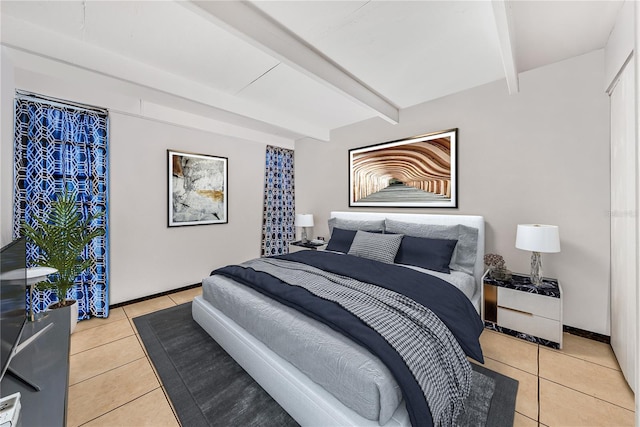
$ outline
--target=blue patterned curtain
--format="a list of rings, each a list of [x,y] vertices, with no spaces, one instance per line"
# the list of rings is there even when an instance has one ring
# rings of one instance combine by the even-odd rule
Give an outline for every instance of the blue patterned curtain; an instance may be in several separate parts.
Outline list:
[[[81,108],[49,101],[18,96],[15,105],[14,188],[14,237],[21,236],[21,220],[34,224],[33,216],[49,210],[51,202],[56,194],[68,190],[78,192],[77,202],[86,217],[87,213],[106,212],[91,226],[101,226],[107,230],[106,236],[95,238],[85,250],[84,257],[94,259],[94,266],[78,277],[66,298],[78,300],[79,319],[86,319],[91,316],[108,317],[108,220],[107,216],[108,176],[108,118],[106,111]],[[33,312],[43,311],[48,305],[57,301],[56,294],[49,290],[34,292]],[[27,259],[29,263],[38,258],[38,249],[34,244],[27,244]]]
[[[262,240],[262,256],[268,256],[279,255],[288,253],[288,244],[295,239],[294,221],[295,217],[294,192],[294,151],[279,147],[267,146],[266,151],[265,183]]]

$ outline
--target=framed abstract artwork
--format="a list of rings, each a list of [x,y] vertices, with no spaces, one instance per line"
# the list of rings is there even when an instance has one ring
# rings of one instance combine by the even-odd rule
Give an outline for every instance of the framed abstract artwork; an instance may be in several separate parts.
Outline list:
[[[412,137],[400,140],[349,150],[349,207],[424,207],[457,208],[457,128]]]
[[[197,154],[168,150],[168,227],[180,226],[212,224],[228,223],[228,159],[224,157]]]

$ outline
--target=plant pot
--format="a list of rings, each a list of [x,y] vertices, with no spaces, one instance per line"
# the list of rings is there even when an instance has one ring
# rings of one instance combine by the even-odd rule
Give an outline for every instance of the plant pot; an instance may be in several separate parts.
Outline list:
[[[70,307],[70,333],[71,335],[74,331],[78,321],[78,302],[75,300],[65,300],[63,305],[60,305],[58,302],[51,304],[47,307],[47,310],[51,310],[62,309],[66,307]]]

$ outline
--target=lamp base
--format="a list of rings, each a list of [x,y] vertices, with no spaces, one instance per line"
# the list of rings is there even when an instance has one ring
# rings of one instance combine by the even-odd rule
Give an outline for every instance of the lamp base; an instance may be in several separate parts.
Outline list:
[[[302,227],[301,234],[301,242],[303,243],[307,243],[308,241],[308,239],[306,227]]]
[[[530,278],[533,285],[537,286],[541,286],[543,282],[542,267],[541,256],[540,252],[532,252],[531,261],[531,271]]]

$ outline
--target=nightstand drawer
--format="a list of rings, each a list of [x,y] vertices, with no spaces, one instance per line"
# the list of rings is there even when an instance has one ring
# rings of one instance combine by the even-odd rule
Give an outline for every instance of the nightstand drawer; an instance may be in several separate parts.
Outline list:
[[[523,312],[549,319],[559,321],[561,317],[561,308],[560,306],[561,300],[557,298],[500,287],[497,289],[498,293],[497,298],[498,306],[514,309]]]
[[[555,342],[560,344],[561,340],[560,324],[559,321],[549,319],[524,312],[516,311],[499,305],[497,312],[497,322],[500,326]]]

